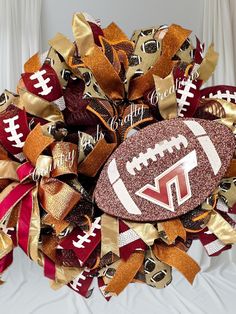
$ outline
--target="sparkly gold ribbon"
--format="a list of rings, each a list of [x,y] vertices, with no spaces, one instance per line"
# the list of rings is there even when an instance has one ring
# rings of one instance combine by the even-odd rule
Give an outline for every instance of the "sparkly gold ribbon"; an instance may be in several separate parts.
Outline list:
[[[100,49],[100,48],[94,45],[94,46],[90,53],[83,57],[82,59],[86,67],[87,67],[91,70],[99,85],[106,95],[110,98],[115,100],[124,98],[124,86],[118,74],[112,65]]]
[[[38,53],[34,54],[31,58],[30,56],[30,60],[29,58],[24,65],[24,72],[27,73],[33,73],[39,71],[41,67],[40,57]]]
[[[104,37],[109,40],[113,42],[115,41],[116,42],[123,41],[127,41],[129,40],[125,33],[113,22],[112,23],[108,25],[109,26],[103,29]]]
[[[56,142],[51,145],[51,149],[53,162],[53,169],[51,175],[52,177],[56,177],[67,174],[73,174],[77,176],[78,170],[78,146],[75,144],[67,142]]]
[[[80,194],[68,185],[65,183],[55,178],[42,178],[40,182],[39,189],[38,191],[39,195],[40,202],[45,211],[49,213],[58,220],[62,220],[80,200]]]

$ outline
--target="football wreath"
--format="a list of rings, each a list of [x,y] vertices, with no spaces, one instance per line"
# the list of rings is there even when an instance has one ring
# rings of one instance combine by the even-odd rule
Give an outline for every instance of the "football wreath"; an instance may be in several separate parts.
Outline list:
[[[234,216],[236,212],[236,164],[235,157],[236,87],[223,85],[205,88],[201,87],[214,72],[219,57],[212,44],[207,50],[197,37],[195,45],[190,38],[191,31],[174,24],[136,30],[130,40],[114,22],[102,29],[100,22],[85,13],[74,14],[72,26],[75,39],[73,43],[60,33],[49,41],[50,49],[44,54],[37,53],[27,61],[15,94],[6,90],[1,95],[0,106],[0,275],[10,266],[13,260],[13,250],[17,245],[34,261],[44,269],[44,275],[50,279],[52,288],[57,289],[65,285],[87,298],[92,294],[91,283],[96,278],[102,294],[107,300],[120,293],[130,282],[140,282],[156,288],[163,288],[170,284],[172,279],[172,268],[178,269],[191,284],[201,268],[187,253],[192,241],[199,239],[209,256],[215,256],[231,248],[236,241],[236,232]]]

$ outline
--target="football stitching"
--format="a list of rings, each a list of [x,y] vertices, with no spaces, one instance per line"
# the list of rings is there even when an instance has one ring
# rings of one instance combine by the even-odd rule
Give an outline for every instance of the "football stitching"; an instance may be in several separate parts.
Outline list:
[[[216,98],[227,100],[228,102],[232,102],[232,100],[235,104],[236,102],[236,92],[232,93],[230,93],[229,89],[228,91],[227,89],[224,93],[219,90],[218,89],[217,93],[213,94],[215,93],[209,93],[209,95],[204,95],[203,98],[214,98],[218,99]]]
[[[181,143],[185,149],[188,145],[188,141],[183,135],[179,134],[178,135],[177,137],[171,137],[171,140],[165,140],[161,142],[156,144],[154,148],[148,148],[146,152],[144,153],[140,153],[138,157],[134,157],[131,162],[129,160],[126,164],[126,168],[128,172],[132,175],[136,174],[135,170],[140,172],[143,166],[147,167],[148,165],[148,160],[150,159],[153,161],[157,161],[157,156],[161,157],[160,158],[164,157],[165,153],[166,152],[173,153],[173,149],[175,148],[178,150],[182,149],[181,148]]]
[[[13,117],[8,119],[3,120],[4,124],[8,124],[10,126],[5,128],[5,132],[10,134],[12,135],[6,138],[11,142],[15,142],[15,144],[12,144],[12,146],[17,148],[21,148],[24,146],[24,142],[21,141],[21,139],[23,136],[23,134],[21,133],[18,134],[17,131],[20,127],[20,125],[15,123],[19,118],[19,116],[17,115]]]
[[[189,101],[186,100],[189,98],[194,98],[194,93],[191,93],[190,90],[192,89],[196,90],[197,88],[195,84],[190,80],[188,80],[182,83],[183,85],[184,83],[184,88],[183,90],[179,89],[178,92],[181,96],[178,100],[177,98],[178,108],[178,116],[183,117],[184,117],[183,111],[187,111],[186,105],[187,107],[191,105]]]
[[[88,238],[92,237],[96,237],[97,234],[94,232],[97,228],[97,230],[101,229],[100,221],[100,217],[99,217],[95,219],[94,223],[92,223],[92,226],[90,231],[88,232],[83,231],[84,235],[77,235],[78,242],[73,240],[73,245],[78,248],[84,248],[86,247],[82,244],[84,243],[91,243],[91,239]]]

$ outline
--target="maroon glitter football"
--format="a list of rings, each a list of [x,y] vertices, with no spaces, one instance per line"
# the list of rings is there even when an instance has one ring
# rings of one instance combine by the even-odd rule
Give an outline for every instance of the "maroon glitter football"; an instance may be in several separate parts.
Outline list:
[[[218,122],[198,119],[172,119],[153,124],[143,129],[122,143],[109,159],[101,173],[95,191],[95,199],[99,207],[108,214],[122,218],[137,221],[155,221],[168,219],[176,217],[192,210],[203,202],[215,189],[224,175],[231,161],[235,147],[234,137],[230,129]]]

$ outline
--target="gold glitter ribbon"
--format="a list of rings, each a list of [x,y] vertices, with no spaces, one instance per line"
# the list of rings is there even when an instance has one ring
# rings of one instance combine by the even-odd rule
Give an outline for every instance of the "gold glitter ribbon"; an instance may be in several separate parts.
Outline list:
[[[232,244],[236,243],[236,231],[220,214],[213,210],[211,213],[210,218],[207,224],[208,229],[217,236],[220,241],[227,245],[228,244]]]
[[[41,127],[39,123],[29,134],[26,139],[23,149],[24,154],[31,163],[31,164],[35,166],[38,158],[43,151],[51,144],[54,142],[54,139],[50,137],[43,135]]]
[[[107,253],[112,252],[118,256],[119,256],[119,246],[118,242],[119,232],[119,222],[117,218],[110,216],[106,214],[103,214],[101,218],[101,257],[102,257],[107,254]]]
[[[51,149],[53,161],[53,169],[51,174],[53,178],[54,177],[55,177],[67,174],[72,174],[77,175],[78,167],[78,146],[75,144],[67,142],[56,142],[51,145]]]
[[[65,217],[80,200],[80,193],[76,192],[75,190],[65,183],[55,178],[42,178],[41,182],[40,180],[39,190],[38,190],[40,202],[45,211],[51,214],[55,219],[60,220],[64,219]]]
[[[198,264],[188,255],[186,253],[175,246],[169,246],[162,244],[157,244],[159,245],[154,245],[153,250],[153,252],[158,259],[167,264],[175,268],[183,274],[188,281],[192,284],[196,275],[200,270],[200,268]]]
[[[205,82],[210,78],[215,70],[218,61],[219,55],[219,54],[215,52],[213,43],[212,45],[211,43],[210,47],[209,47],[205,57],[202,62],[198,70],[199,75],[198,79],[201,80],[203,80]]]
[[[112,65],[98,46],[95,45],[92,31],[90,26],[83,15],[84,14],[75,14],[73,18],[72,27],[77,46],[78,46],[79,53],[84,64],[86,68],[87,67],[91,70],[99,85],[106,95],[112,99],[122,99],[124,96],[124,87],[122,82],[118,74]]]
[[[38,204],[38,193],[37,187],[32,191],[33,197],[33,206],[30,224],[29,235],[29,256],[38,264],[43,267],[44,263],[44,256],[40,249],[38,242],[39,240],[41,224],[40,221],[40,212]],[[55,280],[50,282],[53,289],[58,289],[69,282],[82,272],[81,268],[65,267],[57,265],[56,267]]]
[[[171,72],[166,78],[162,79],[162,78],[155,75],[154,74],[154,79],[156,91],[158,99],[158,106],[160,113],[163,118],[167,120],[168,119],[176,118],[177,116],[177,101],[176,97],[174,80],[173,75]]]
[[[125,288],[134,278],[137,273],[141,267],[143,263],[144,259],[144,252],[138,251],[137,251],[132,254],[131,255],[127,261],[121,260],[121,261],[118,267],[114,276],[107,286],[105,290],[105,292],[116,293],[114,294],[119,295]]]

